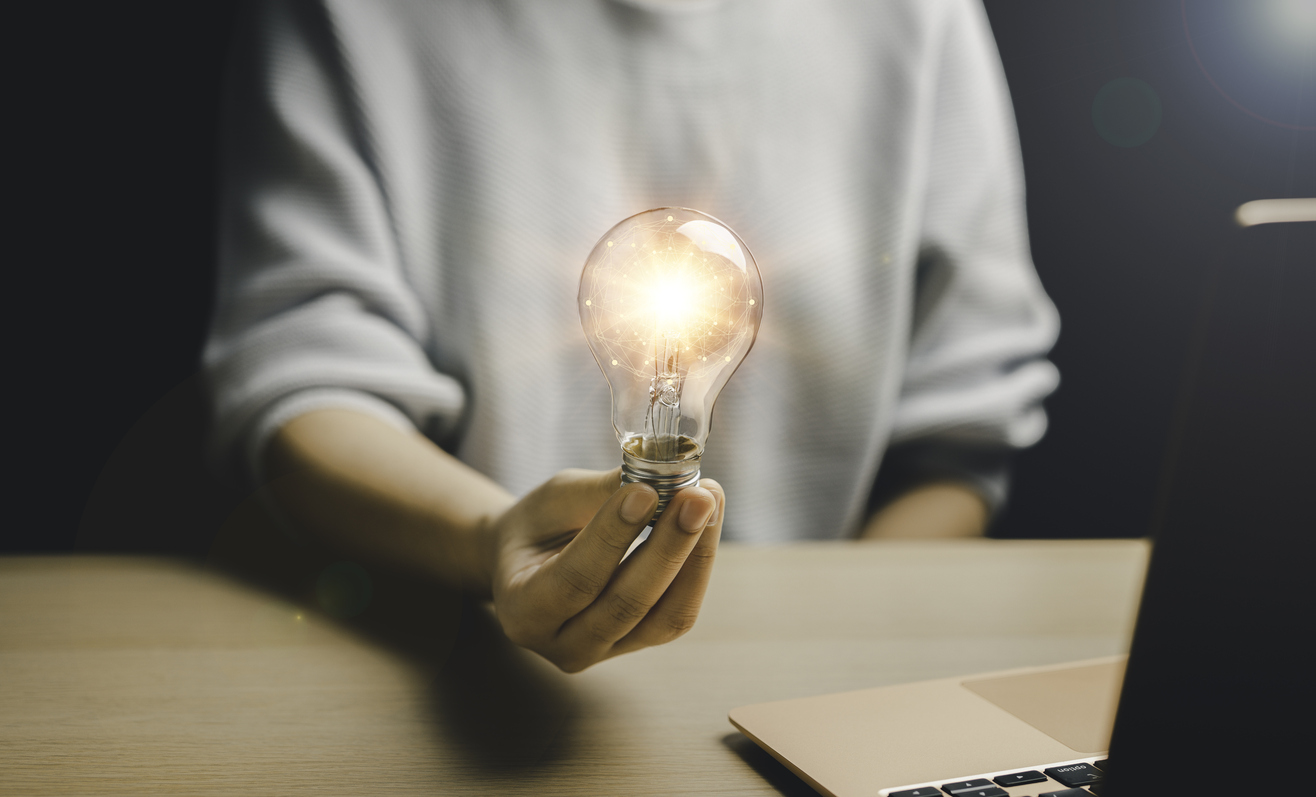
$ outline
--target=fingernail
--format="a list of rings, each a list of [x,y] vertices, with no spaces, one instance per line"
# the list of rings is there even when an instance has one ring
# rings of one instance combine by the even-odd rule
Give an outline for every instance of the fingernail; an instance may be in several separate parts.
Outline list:
[[[713,525],[722,522],[725,509],[725,498],[719,493],[713,493],[715,505],[714,511],[707,522],[708,525]],[[704,487],[702,479],[698,486]]]
[[[678,519],[680,527],[687,532],[694,532],[701,531],[707,524],[709,519],[716,508],[716,498],[710,504],[709,502],[690,500],[683,505]]]
[[[656,503],[655,495],[648,490],[636,489],[624,498],[619,509],[619,514],[623,521],[633,524],[646,520],[650,517]]]

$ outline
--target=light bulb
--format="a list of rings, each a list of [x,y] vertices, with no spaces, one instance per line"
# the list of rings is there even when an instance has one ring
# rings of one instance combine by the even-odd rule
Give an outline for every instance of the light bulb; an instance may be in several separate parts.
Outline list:
[[[755,261],[741,239],[718,219],[687,208],[658,208],[630,216],[608,231],[589,254],[581,278],[577,305],[585,334],[595,358],[609,383],[612,400],[612,422],[621,447],[623,482],[645,482],[657,489],[659,500],[653,523],[678,490],[697,483],[715,400],[754,343],[762,315],[762,283]]]

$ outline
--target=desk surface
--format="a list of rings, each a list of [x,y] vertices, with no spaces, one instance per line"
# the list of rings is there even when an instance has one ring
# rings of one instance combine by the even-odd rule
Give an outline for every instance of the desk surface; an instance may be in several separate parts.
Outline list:
[[[13,557],[0,559],[0,794],[744,794],[812,793],[730,727],[725,714],[740,704],[1124,652],[1131,632],[1148,546],[1134,541],[1032,542],[969,541],[932,543],[812,544],[773,548],[723,546],[701,619],[693,631],[671,645],[614,659],[571,677],[503,641],[486,609],[440,593],[379,582],[372,605],[350,625],[333,621],[276,592],[185,561],[114,557]]]

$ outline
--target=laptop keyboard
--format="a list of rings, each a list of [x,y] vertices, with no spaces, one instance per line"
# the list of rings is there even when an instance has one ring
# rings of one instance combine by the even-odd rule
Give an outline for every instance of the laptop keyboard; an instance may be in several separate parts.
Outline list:
[[[1006,771],[941,783],[905,787],[880,792],[887,797],[1084,797],[1101,796],[1103,769],[1106,765],[1106,759],[1088,759],[1041,766],[1031,769]]]

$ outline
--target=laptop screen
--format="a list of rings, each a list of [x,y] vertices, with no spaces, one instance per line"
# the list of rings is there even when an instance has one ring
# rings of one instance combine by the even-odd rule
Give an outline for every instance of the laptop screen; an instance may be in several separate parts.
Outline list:
[[[1261,225],[1239,230],[1213,260],[1201,265],[1211,271],[1177,405],[1173,440],[1167,456],[1152,559],[1111,745],[1109,794],[1229,793],[1225,788],[1249,789],[1310,758],[1314,662],[1310,652],[1316,629],[1316,331],[1316,222]]]

